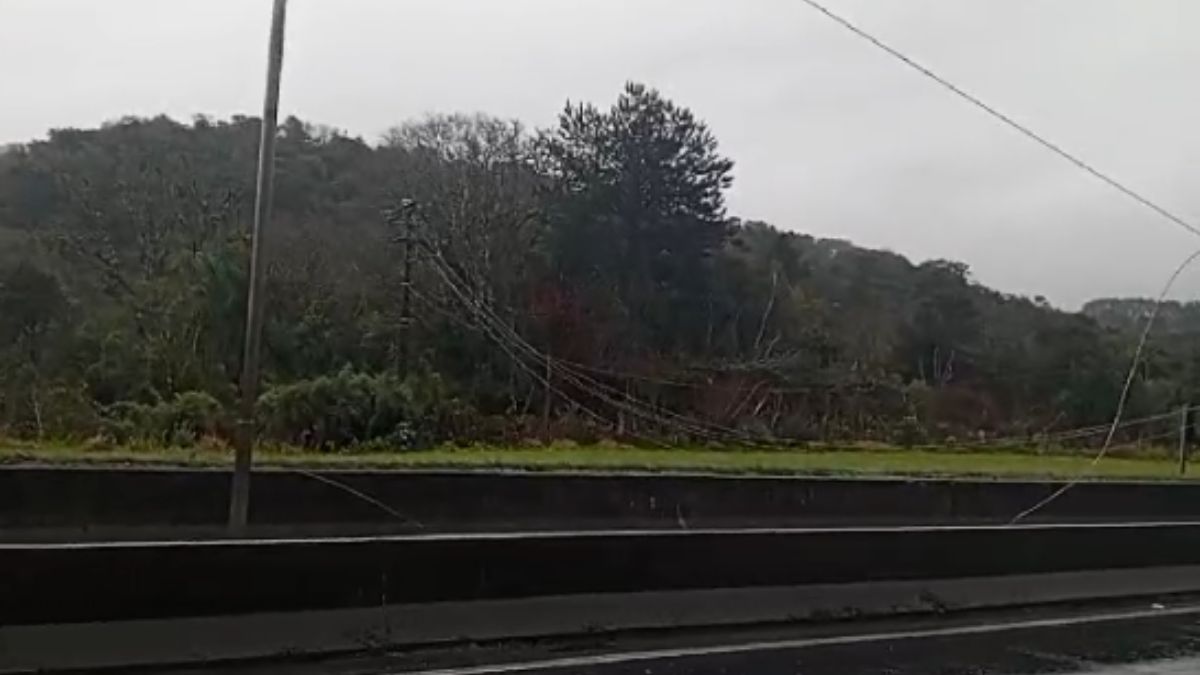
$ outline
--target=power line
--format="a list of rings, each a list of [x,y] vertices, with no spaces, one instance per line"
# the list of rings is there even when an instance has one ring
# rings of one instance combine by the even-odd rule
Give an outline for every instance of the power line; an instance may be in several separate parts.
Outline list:
[[[1182,261],[1165,283],[1147,320],[1137,345],[1123,386],[1117,402],[1116,410],[1102,447],[1089,464],[1089,468],[1094,468],[1107,454],[1120,423],[1144,348],[1147,342],[1159,310],[1175,282],[1186,268],[1200,257],[1200,248]],[[1058,489],[1013,517],[1009,525],[1015,524],[1045,507],[1082,482],[1082,475],[1066,483]]]
[[[788,443],[790,439],[759,440],[739,430],[714,422],[702,420],[649,404],[626,392],[582,374],[588,367],[569,361],[551,359],[552,369],[566,382],[616,408],[655,423],[675,428],[699,437],[717,441],[776,447]],[[449,266],[440,250],[430,246],[430,261],[445,283],[476,316],[476,321],[520,366],[540,381],[545,382],[541,375],[526,366],[513,350],[526,354],[530,359],[539,363],[545,361],[547,355],[526,341],[481,301],[460,285],[462,281]],[[1101,425],[1065,430],[1043,436],[1040,441],[1059,442],[1116,432],[1110,422]],[[1172,412],[1119,421],[1117,429],[1175,418],[1178,412]],[[1029,442],[1035,439],[1027,436],[996,439],[964,444],[968,447],[993,446],[1007,442]],[[616,375],[629,375],[621,372],[597,370]],[[567,398],[563,391],[555,389],[558,395]]]
[[[1123,184],[954,84],[825,7],[815,0],[800,0],[844,28],[937,83],[986,113],[1169,221],[1196,235],[1200,235],[1200,230],[1182,218]],[[1146,322],[1138,343],[1102,447],[1089,464],[1093,468],[1104,458],[1111,447],[1116,431],[1121,425],[1121,420],[1136,370],[1158,312],[1167,294],[1177,278],[1200,254],[1198,250],[1181,263],[1167,281]],[[1050,504],[1077,485],[1083,478],[1077,477],[1018,514],[1009,523],[1015,524]]]
[[[757,445],[758,441],[743,431],[687,416],[646,403],[626,392],[588,376],[583,371],[629,377],[635,374],[592,367],[577,363],[552,359],[529,343],[473,293],[465,288],[466,283],[445,257],[440,247],[423,238],[416,238],[431,254],[429,260],[446,286],[474,316],[476,329],[480,329],[495,341],[520,368],[551,390],[550,382],[525,363],[520,353],[539,363],[543,362],[566,382],[616,408],[658,424],[676,428],[699,437]],[[1097,464],[1111,446],[1117,429],[1173,417],[1175,413],[1156,415],[1130,420],[1121,420],[1127,389],[1119,402],[1118,411],[1111,423],[1062,431],[1042,436],[1043,441],[1062,441],[1106,433],[1105,444],[1091,464]],[[607,420],[573,400],[561,389],[553,387],[555,394],[573,403],[602,424],[609,424]],[[1134,356],[1133,367],[1137,364],[1154,318],[1152,314]],[[1165,294],[1186,266],[1199,255],[1199,251],[1181,264],[1164,289]],[[1058,495],[1053,495],[1050,499],[1017,516],[1018,520],[1037,510]],[[447,317],[467,325],[451,312],[438,308]],[[982,445],[995,445],[1006,439],[990,439]],[[417,296],[433,305],[438,304],[422,295]],[[692,383],[672,382],[676,386],[686,386]],[[1064,487],[1060,494],[1070,488],[1073,483]],[[778,447],[778,440],[770,445]]]
[[[480,329],[498,345],[514,363],[528,374],[536,381],[544,385],[548,391],[552,391],[567,401],[575,405],[590,417],[605,425],[609,424],[608,420],[570,397],[564,392],[551,384],[549,380],[533,369],[516,353],[511,349],[512,345],[505,341],[502,334],[495,327],[483,321],[478,321]],[[452,271],[443,268],[440,252],[433,251],[439,260],[435,262],[434,268],[442,277],[445,284],[469,310],[481,315],[483,309],[473,297],[468,293],[459,287],[451,277]]]
[[[953,446],[964,448],[1010,447],[1014,445],[1026,445],[1044,443],[1059,443],[1089,439],[1093,437],[1107,434],[1112,426],[1111,421],[1102,424],[1063,430],[1057,432],[1037,434],[1033,433],[998,437],[974,441],[968,441],[950,444]],[[1122,429],[1176,419],[1180,413],[1177,409],[1170,412],[1119,421],[1117,428]],[[1191,406],[1188,410],[1200,410],[1200,406]]]
[[[756,445],[760,442],[744,432],[716,423],[694,418],[649,404],[628,393],[583,374],[587,370],[618,377],[655,380],[631,373],[592,367],[564,359],[551,359],[551,368],[566,382],[616,408],[656,423],[712,440],[731,441]],[[519,335],[481,301],[462,286],[462,281],[448,264],[440,250],[428,242],[424,242],[431,253],[430,261],[444,283],[474,315],[476,324],[472,325],[440,307],[438,311],[463,326],[483,332],[498,343],[504,351],[539,382],[546,383],[541,374],[529,368],[516,352],[523,353],[538,363],[544,362],[547,356]],[[1173,418],[1179,413],[1172,412],[1119,421],[1114,429],[1111,422],[1097,425],[1064,430],[1036,436],[1027,434],[963,443],[962,447],[993,447],[1010,443],[1061,442],[1112,433],[1116,430]],[[555,388],[555,394],[577,405],[563,390]],[[790,438],[764,443],[774,447],[788,443]],[[698,383],[689,383],[664,381],[676,386],[704,386]],[[596,419],[607,422],[590,410],[584,410]],[[778,392],[768,387],[762,391],[769,393]],[[426,299],[423,293],[418,298]]]
[[[757,445],[759,441],[738,430],[716,423],[700,420],[649,404],[628,393],[582,374],[580,370],[593,370],[583,364],[553,358],[551,368],[566,382],[616,408],[656,423],[712,440],[737,442]],[[431,253],[430,261],[446,285],[475,316],[476,325],[467,327],[482,330],[502,347],[508,355],[537,380],[546,383],[541,375],[528,367],[516,352],[525,353],[531,360],[542,363],[547,355],[531,345],[469,291],[463,288],[462,281],[448,264],[440,250],[428,242],[424,242]],[[1060,442],[1113,432],[1112,423],[1071,429],[1043,435],[1039,439],[1026,435],[964,443],[964,447],[998,446],[1007,443],[1028,443],[1032,441]],[[1175,417],[1177,413],[1173,412],[1120,421],[1115,428],[1124,428]],[[597,372],[617,376],[629,376],[633,374],[603,369],[593,369]],[[448,317],[467,326],[465,321],[444,310],[440,310]],[[777,439],[769,446],[776,447],[789,439]],[[555,392],[566,400],[571,399],[556,387]],[[584,411],[599,419],[592,411]],[[674,382],[678,386],[685,383]]]
[[[485,331],[517,364],[528,372],[538,381],[550,388],[549,380],[529,368],[519,356],[513,352],[512,347],[538,361],[544,360],[546,356],[513,332],[493,313],[467,291],[461,288],[455,274],[438,249],[431,249],[433,254],[431,260],[435,269],[442,277],[444,282],[458,297],[465,306],[477,315],[476,319]],[[580,388],[589,391],[586,387],[569,372],[559,371],[560,375]],[[556,393],[571,401],[564,393],[556,389]],[[585,408],[585,410],[598,419],[603,419]],[[612,402],[600,396],[606,402]]]
[[[740,431],[709,422],[698,420],[667,410],[659,410],[642,402],[635,397],[565,367],[550,359],[551,368],[569,383],[614,407],[652,422],[675,427],[689,433],[712,440],[727,441],[733,439],[743,443],[754,443],[753,439]],[[469,309],[477,314],[477,320],[511,357],[517,358],[508,347],[514,347],[539,362],[546,360],[547,356],[527,342],[480,301],[460,286],[462,282],[444,257],[440,249],[429,243],[424,242],[432,254],[430,260],[447,285]],[[538,376],[539,381],[547,381]]]
[[[294,473],[310,478],[345,492],[357,498],[373,505],[393,516],[402,522],[414,524],[418,529],[423,527],[420,523],[407,517],[389,505],[378,499],[343,482],[315,472],[293,467],[286,470]]]
[[[932,80],[981,110],[1122,193],[1162,217],[1200,237],[1200,229],[1158,204],[1128,187],[1051,141],[937,74],[814,0],[800,0],[806,4],[861,38]]]

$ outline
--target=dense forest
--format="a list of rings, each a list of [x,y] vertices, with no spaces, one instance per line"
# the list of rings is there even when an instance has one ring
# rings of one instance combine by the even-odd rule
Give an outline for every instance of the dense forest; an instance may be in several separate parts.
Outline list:
[[[291,117],[279,129],[275,220],[269,230],[262,394],[258,403],[259,433],[268,440],[328,449],[365,446],[405,449],[443,442],[621,439],[633,443],[773,443],[849,439],[912,442],[1035,434],[1105,422],[1111,416],[1148,301],[1104,299],[1076,314],[982,287],[963,263],[941,260],[914,264],[899,255],[733,217],[724,206],[735,168],[703,121],[650,88],[630,83],[611,106],[568,103],[550,129],[481,115],[436,115],[396,126],[374,144]],[[0,435],[168,443],[222,442],[234,427],[259,121],[250,117],[186,122],[127,118],[89,130],[63,129],[0,153]],[[1129,414],[1147,416],[1200,397],[1200,305],[1170,305],[1133,388]]]

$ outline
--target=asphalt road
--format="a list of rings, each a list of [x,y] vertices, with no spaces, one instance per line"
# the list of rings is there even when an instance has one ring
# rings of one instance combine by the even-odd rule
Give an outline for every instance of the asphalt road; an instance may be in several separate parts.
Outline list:
[[[443,651],[410,652],[340,659],[195,672],[249,675],[286,672],[301,675],[934,675],[1029,675],[1045,673],[1071,673],[1094,675],[1170,675],[1200,673],[1200,598],[1175,598],[1118,605],[1013,611],[901,621],[854,622],[813,627],[787,626],[706,633],[629,635],[563,641],[509,642]]]
[[[1089,675],[1193,675],[1200,672],[1200,659],[1185,659],[1166,662],[1158,662],[1118,666],[1090,671]]]

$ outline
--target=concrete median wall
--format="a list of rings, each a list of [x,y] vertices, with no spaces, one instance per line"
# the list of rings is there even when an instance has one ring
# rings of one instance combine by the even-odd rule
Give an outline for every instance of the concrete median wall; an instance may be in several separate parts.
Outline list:
[[[555,596],[955,578],[1200,565],[1200,525],[1070,526],[910,528],[530,534],[440,535],[322,540],[0,545],[0,578],[4,585],[0,625],[298,611],[455,601],[473,601]]]
[[[820,525],[926,523],[1003,523],[1056,488],[1055,482],[966,481],[882,479],[870,480],[669,475],[329,471],[319,474],[387,505],[396,515],[325,481],[285,470],[263,470],[254,473],[251,520],[260,534],[345,531],[399,532],[472,530],[742,527],[786,527]],[[169,536],[172,530],[202,536],[219,533],[226,516],[230,474],[220,470],[44,468],[4,468],[0,470],[0,539],[119,537]],[[1082,483],[1036,515],[1043,522],[1200,519],[1200,486],[1182,483]]]
[[[1155,597],[1200,591],[1200,525],[1154,524],[1116,526],[1078,524],[1007,527],[929,527],[732,531],[676,531],[392,536],[326,539],[0,544],[0,672],[115,669],[247,659],[293,658],[376,649],[558,636],[594,636],[599,632],[812,622],[1057,603]]]
[[[832,620],[837,631],[854,632],[853,619],[935,614],[971,610],[978,621],[981,610],[1085,600],[1094,612],[1100,602],[1118,611],[1129,607],[1148,608],[1147,598],[1197,591],[1200,566],[994,577],[798,586],[555,596],[498,600],[385,605],[380,607],[59,624],[0,625],[0,673],[128,671],[133,667],[202,666],[207,673],[218,664],[250,659],[267,672],[308,672],[304,662],[323,655],[357,653],[355,672],[366,672],[362,651],[408,652],[408,663],[437,668],[437,654],[486,652],[500,645],[542,644],[550,654],[585,644],[613,644],[614,636],[597,637],[598,632],[667,630],[674,635],[699,627],[711,641],[715,629],[791,624],[799,635],[812,630],[828,636]],[[377,672],[404,670],[380,665]],[[470,643],[475,649],[452,649]]]

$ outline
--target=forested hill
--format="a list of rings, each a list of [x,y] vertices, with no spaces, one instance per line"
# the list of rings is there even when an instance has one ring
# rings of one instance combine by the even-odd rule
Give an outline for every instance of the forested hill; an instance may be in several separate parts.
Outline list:
[[[1153,312],[1157,303],[1152,299],[1140,298],[1104,298],[1086,303],[1082,309],[1083,314],[1093,319],[1101,326],[1118,330],[1136,332],[1142,330]],[[1159,307],[1154,319],[1154,334],[1200,336],[1200,302],[1191,302],[1165,301]]]
[[[690,111],[639,85],[629,85],[612,106],[567,104],[554,127],[537,131],[487,116],[434,116],[395,127],[378,145],[290,118],[280,129],[275,223],[270,232],[261,434],[280,441],[329,447],[370,444],[401,448],[445,441],[620,437],[629,440],[848,439],[910,440],[1074,427],[1103,421],[1111,414],[1132,346],[1126,325],[1141,305],[1107,301],[1076,315],[979,286],[961,262],[912,263],[900,255],[812,237],[727,215],[723,197],[735,174],[712,132]],[[215,443],[229,434],[239,358],[258,122],[250,118],[181,122],[160,118],[123,120],[88,130],[65,129],[0,153],[0,434]],[[1155,352],[1135,384],[1130,415],[1158,412],[1199,393],[1190,348],[1183,340]]]

